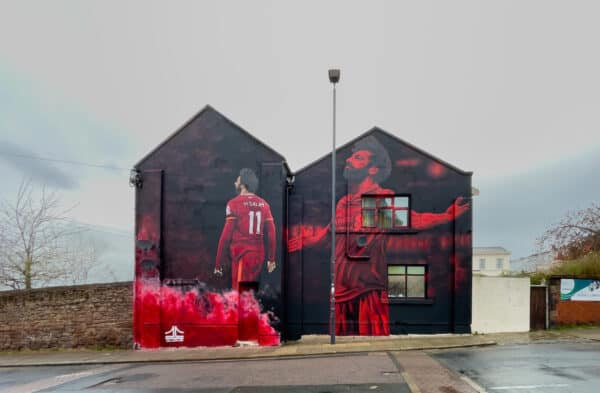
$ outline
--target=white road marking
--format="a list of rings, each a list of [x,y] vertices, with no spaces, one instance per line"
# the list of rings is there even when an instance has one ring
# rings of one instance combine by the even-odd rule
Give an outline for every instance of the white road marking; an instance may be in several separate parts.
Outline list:
[[[55,377],[56,379],[61,380],[72,380],[92,375],[95,373],[92,371],[84,371],[86,372],[81,372],[56,376]]]
[[[66,374],[50,377],[5,389],[0,389],[0,393],[33,393],[82,378],[114,370],[123,367],[123,365],[113,365],[109,366],[101,367],[81,372]]]
[[[525,385],[507,386],[491,387],[490,390],[502,390],[523,389],[535,389],[556,388],[562,388],[570,386],[567,384],[544,384],[542,385]]]
[[[459,377],[476,391],[476,392],[481,393],[487,393],[487,391],[486,390],[471,379],[468,377],[464,375],[462,375]]]

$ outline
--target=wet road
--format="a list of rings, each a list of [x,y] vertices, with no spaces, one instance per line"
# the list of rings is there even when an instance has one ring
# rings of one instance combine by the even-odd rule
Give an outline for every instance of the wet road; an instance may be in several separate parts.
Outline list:
[[[600,392],[600,342],[586,341],[572,342],[542,343],[444,351],[437,352],[430,354],[447,367],[466,376],[489,392],[510,393],[559,393],[563,392],[594,393]]]
[[[287,359],[146,364],[126,364],[103,366],[39,367],[0,368],[0,393],[73,392],[105,393],[109,392],[136,393],[149,392],[153,393],[180,392],[250,393],[259,392],[271,393],[288,392],[330,393],[349,392],[410,393],[393,357],[385,353],[374,353],[339,356],[317,357]]]

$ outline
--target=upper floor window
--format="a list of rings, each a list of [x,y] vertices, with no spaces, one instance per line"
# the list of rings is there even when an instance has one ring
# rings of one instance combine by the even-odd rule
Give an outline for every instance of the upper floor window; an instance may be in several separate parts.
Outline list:
[[[407,196],[362,196],[362,226],[369,228],[383,228],[387,229],[400,228],[405,228],[409,227],[409,210],[410,198]]]
[[[484,270],[486,266],[486,260],[483,258],[482,257],[479,261],[480,270]]]
[[[498,258],[496,261],[496,268],[500,270],[503,269],[503,258]]]

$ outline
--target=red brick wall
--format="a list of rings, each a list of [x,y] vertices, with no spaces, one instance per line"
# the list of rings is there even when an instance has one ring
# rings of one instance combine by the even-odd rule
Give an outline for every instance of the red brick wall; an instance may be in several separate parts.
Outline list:
[[[584,301],[564,301],[557,304],[557,324],[575,324],[596,323],[600,323],[600,302]]]
[[[0,292],[0,350],[11,350],[53,348],[65,348],[111,346],[127,348],[132,346],[132,309],[133,295],[131,282],[47,288],[24,291],[12,291]]]
[[[550,322],[550,326],[556,326],[574,324],[600,323],[600,302],[592,301],[560,301],[560,277],[554,277],[550,279],[550,291],[549,302],[550,312],[549,316]],[[594,280],[599,278],[590,278]]]

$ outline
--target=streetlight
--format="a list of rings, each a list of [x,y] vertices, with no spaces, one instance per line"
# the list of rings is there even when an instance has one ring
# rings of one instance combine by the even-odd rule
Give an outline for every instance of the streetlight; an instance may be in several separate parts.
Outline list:
[[[330,266],[331,276],[330,305],[330,344],[335,344],[335,262],[335,250],[336,246],[335,239],[336,233],[335,210],[336,206],[335,202],[336,180],[335,174],[336,168],[336,85],[339,81],[340,77],[340,69],[329,69],[328,73],[329,77],[329,81],[333,84],[333,133],[332,156],[332,170],[331,193],[331,262]]]

